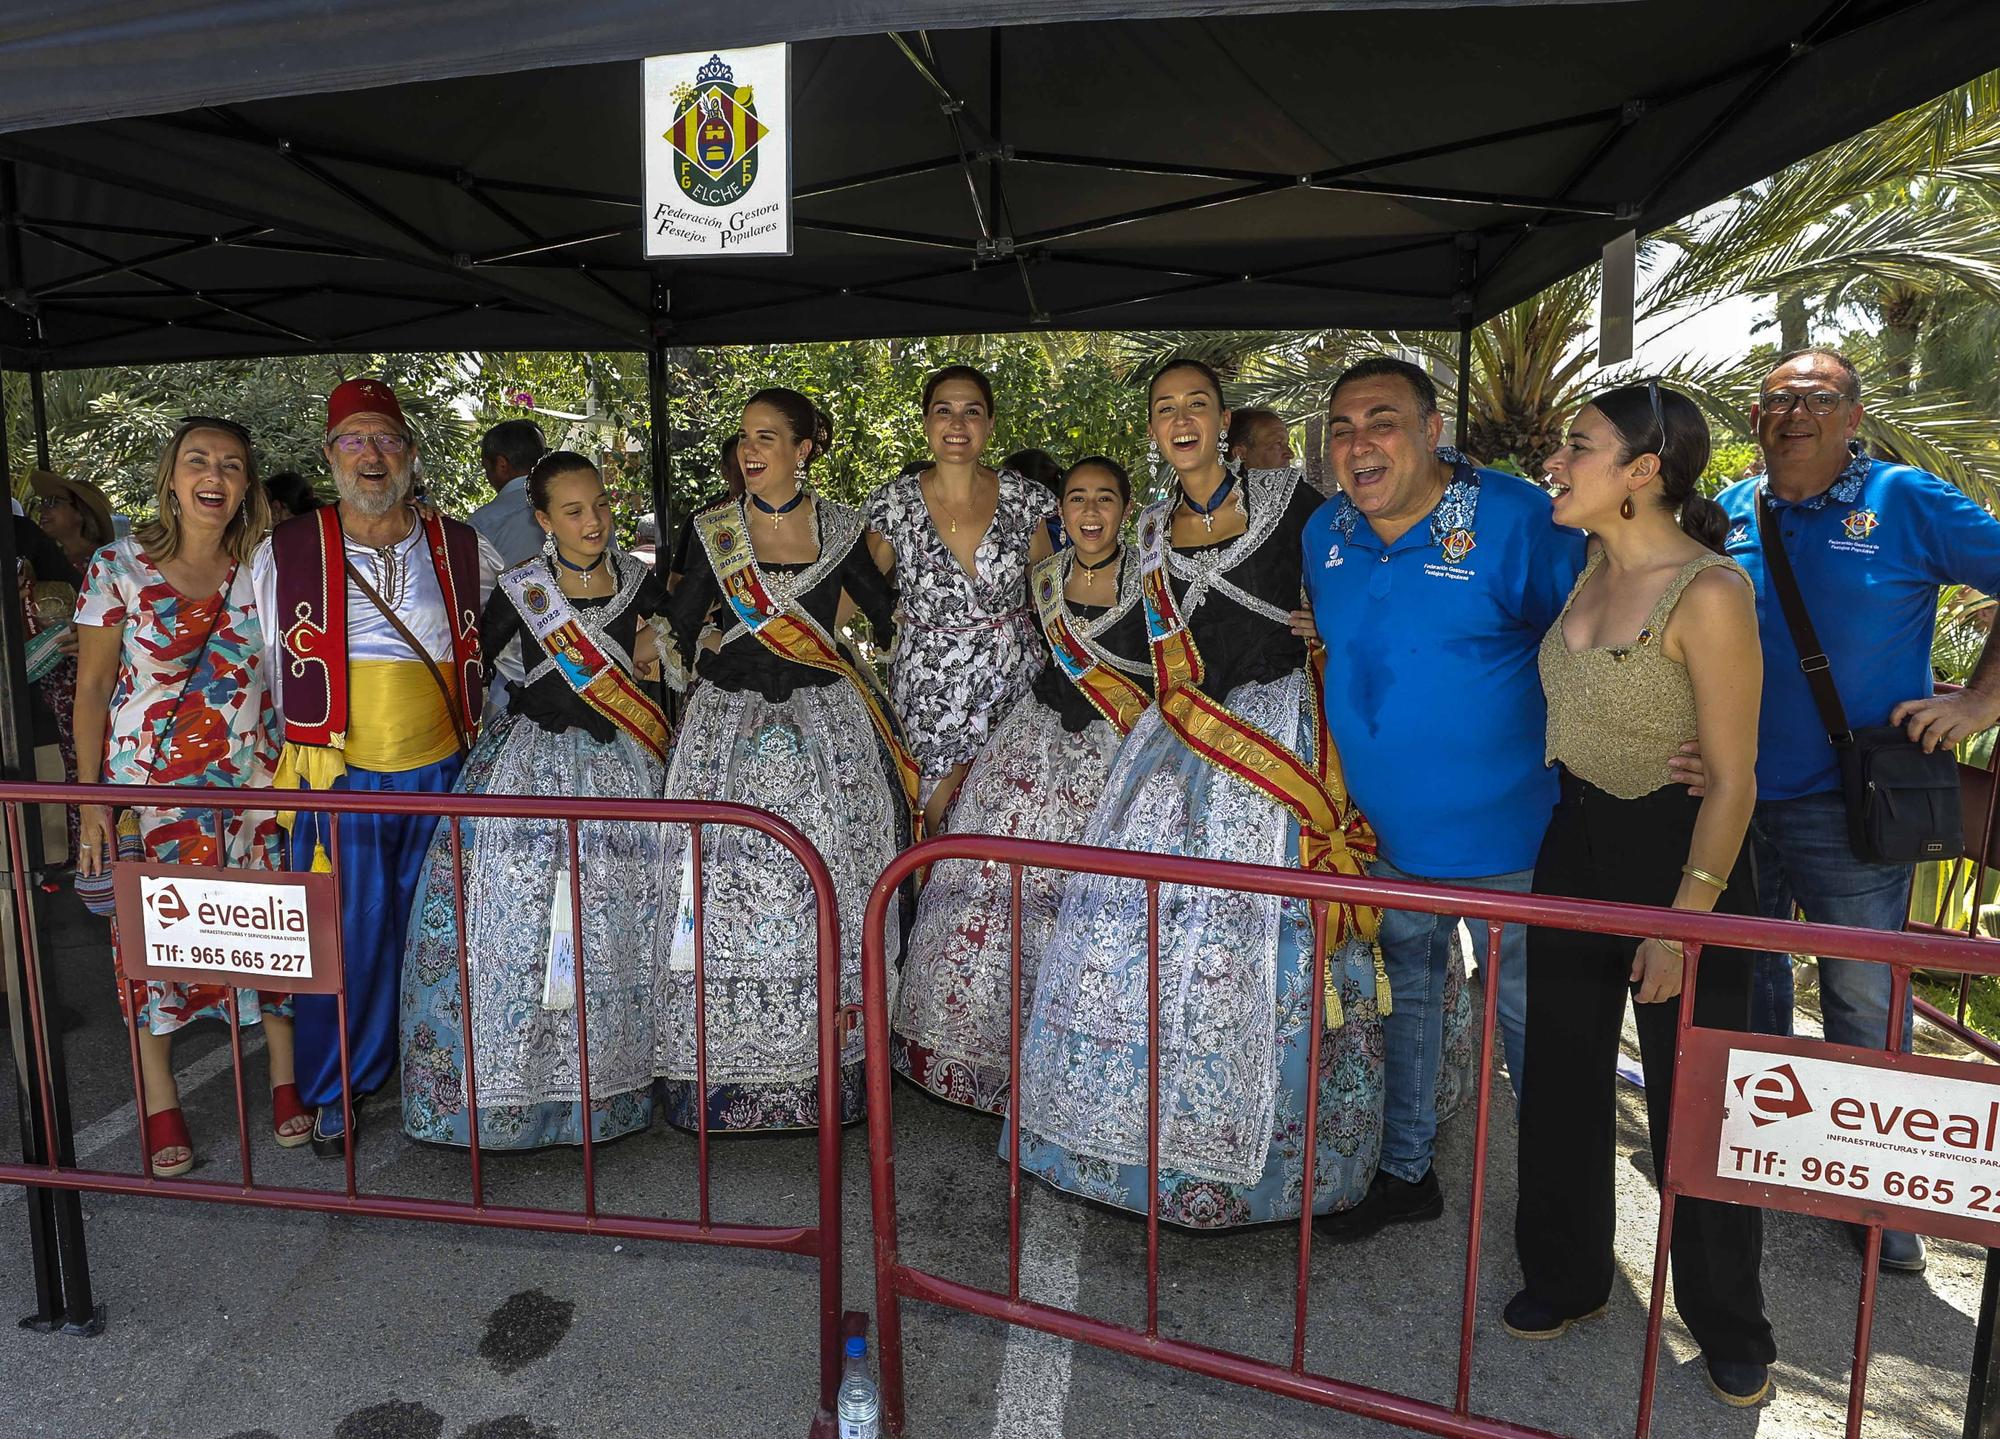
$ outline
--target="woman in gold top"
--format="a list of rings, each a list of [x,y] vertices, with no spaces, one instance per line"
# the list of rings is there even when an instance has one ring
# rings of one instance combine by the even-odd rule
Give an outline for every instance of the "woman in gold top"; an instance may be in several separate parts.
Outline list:
[[[1547,466],[1556,490],[1554,520],[1594,535],[1591,558],[1541,647],[1540,666],[1549,709],[1547,757],[1561,767],[1561,797],[1537,861],[1536,893],[1751,915],[1756,909],[1744,840],[1752,810],[1761,663],[1752,589],[1743,571],[1719,553],[1726,527],[1722,511],[1695,488],[1711,451],[1707,425],[1693,401],[1654,382],[1609,391],[1582,409]],[[1639,1037],[1655,1173],[1664,1172],[1683,958],[1676,943],[1530,928],[1516,1239],[1525,1285],[1507,1306],[1502,1321],[1517,1338],[1550,1339],[1603,1309],[1613,1287],[1615,1064],[1628,991]],[[1761,1228],[1757,1209],[1683,1198],[1676,1207],[1671,1248],[1676,1305],[1703,1354],[1711,1389],[1723,1402],[1746,1407],[1763,1399],[1775,1350],[1759,1283]],[[1749,1016],[1749,956],[1709,949],[1701,966],[1694,1020],[1705,1027],[1746,1030]],[[1705,796],[1694,798],[1669,776],[1665,758],[1694,738],[1709,770]]]

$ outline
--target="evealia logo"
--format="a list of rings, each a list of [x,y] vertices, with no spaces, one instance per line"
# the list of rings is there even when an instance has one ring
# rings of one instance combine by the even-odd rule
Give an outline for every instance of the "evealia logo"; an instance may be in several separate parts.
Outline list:
[[[155,923],[163,925],[174,924],[188,917],[190,911],[185,901],[176,888],[170,884],[161,887],[146,896],[145,904],[151,918]]]
[[[1759,1073],[1739,1077],[1733,1082],[1737,1093],[1749,1106],[1753,1124],[1759,1127],[1811,1113],[1812,1105],[1804,1095],[1802,1086],[1790,1063],[1784,1063]]]

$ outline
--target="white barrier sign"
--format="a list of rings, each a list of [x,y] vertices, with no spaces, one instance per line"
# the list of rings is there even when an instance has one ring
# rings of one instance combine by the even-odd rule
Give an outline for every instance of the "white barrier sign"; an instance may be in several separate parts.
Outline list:
[[[1840,1061],[1730,1049],[1716,1174],[1720,1177],[1827,1194],[1847,1200],[1902,1205],[1984,1221],[2000,1216],[2000,1084]]]
[[[644,252],[647,258],[737,255],[789,255],[792,249],[788,45],[776,45],[656,57],[643,61]]]
[[[152,965],[212,971],[221,974],[283,981],[286,986],[313,979],[311,926],[306,883],[247,883],[183,872],[169,876],[139,875],[139,894],[144,923],[143,958]]]

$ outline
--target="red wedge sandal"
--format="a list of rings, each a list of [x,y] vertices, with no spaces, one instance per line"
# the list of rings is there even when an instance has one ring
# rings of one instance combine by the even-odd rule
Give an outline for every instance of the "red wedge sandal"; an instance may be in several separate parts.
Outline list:
[[[290,1149],[310,1143],[312,1136],[312,1112],[303,1104],[296,1083],[274,1086],[271,1092],[274,1136],[276,1143],[282,1148]],[[286,1128],[299,1125],[304,1120],[303,1127]]]
[[[145,1116],[144,1127],[150,1173],[156,1178],[173,1178],[187,1173],[194,1167],[195,1159],[190,1136],[182,1110],[176,1107]],[[170,1164],[161,1162],[161,1155],[177,1149],[185,1152],[185,1158]]]

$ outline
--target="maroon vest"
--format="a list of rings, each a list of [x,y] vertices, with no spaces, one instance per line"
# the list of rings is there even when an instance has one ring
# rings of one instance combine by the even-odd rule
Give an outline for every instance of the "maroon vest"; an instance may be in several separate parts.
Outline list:
[[[283,663],[280,693],[286,740],[304,745],[343,746],[349,725],[347,659],[347,595],[344,542],[336,506],[326,506],[280,524],[271,535]],[[427,513],[423,521],[427,545],[447,612],[452,640],[451,666],[457,683],[461,727],[466,734],[475,733],[483,704],[483,675],[478,632],[480,580],[478,532],[458,521]]]

